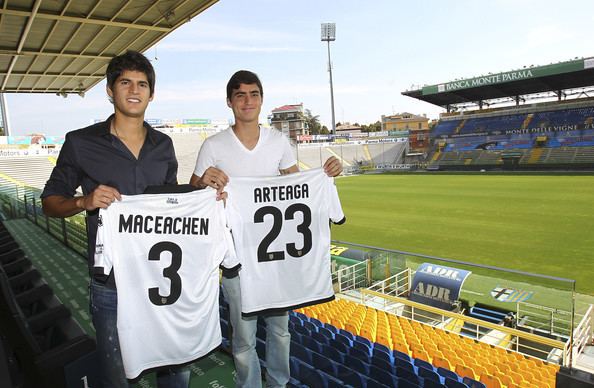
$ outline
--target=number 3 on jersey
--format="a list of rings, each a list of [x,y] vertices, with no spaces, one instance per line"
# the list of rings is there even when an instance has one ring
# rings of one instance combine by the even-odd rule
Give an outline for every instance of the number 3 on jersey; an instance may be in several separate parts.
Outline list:
[[[171,281],[171,286],[169,295],[160,295],[158,287],[153,287],[148,289],[149,300],[155,305],[159,306],[164,305],[170,305],[176,302],[181,295],[182,287],[182,281],[180,276],[178,273],[182,263],[182,251],[178,244],[167,241],[162,241],[152,246],[149,252],[148,260],[153,261],[159,261],[163,252],[170,252],[171,256],[171,264],[167,267],[163,269],[163,276]]]
[[[293,257],[298,258],[307,254],[312,249],[312,234],[310,229],[311,221],[311,210],[307,205],[299,203],[289,205],[284,214],[284,219],[281,210],[272,206],[265,206],[257,210],[254,215],[254,223],[263,223],[266,215],[273,215],[273,224],[271,229],[258,246],[258,262],[265,262],[285,259],[285,251],[267,251],[274,240],[278,237],[281,232],[284,220],[289,220],[293,220],[297,212],[302,213],[303,222],[297,226],[297,230],[303,237],[303,247],[297,250],[295,242],[286,244],[286,253]]]

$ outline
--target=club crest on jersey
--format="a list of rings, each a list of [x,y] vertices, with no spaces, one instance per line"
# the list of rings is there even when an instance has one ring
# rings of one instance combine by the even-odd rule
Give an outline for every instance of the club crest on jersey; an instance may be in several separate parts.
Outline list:
[[[99,215],[98,218],[98,227],[102,227],[103,226],[102,215]]]
[[[99,255],[103,254],[103,244],[97,244],[95,247],[95,254]]]
[[[178,204],[178,198],[174,197],[168,197],[166,201],[167,204]]]
[[[499,287],[494,288],[490,293],[493,298],[501,302],[522,302],[530,299],[533,294],[533,291],[527,291],[506,287],[501,287],[497,286]]]

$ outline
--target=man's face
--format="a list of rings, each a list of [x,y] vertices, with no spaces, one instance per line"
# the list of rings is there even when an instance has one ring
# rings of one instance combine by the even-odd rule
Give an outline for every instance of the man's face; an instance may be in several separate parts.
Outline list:
[[[227,99],[227,104],[233,111],[236,123],[238,122],[247,123],[258,122],[258,120],[262,104],[262,98],[260,90],[256,84],[245,84],[241,83],[239,88],[232,91],[231,99]]]
[[[145,73],[137,71],[126,70],[114,81],[113,90],[108,84],[107,89],[108,95],[112,98],[116,111],[128,117],[138,117],[143,118],[148,104],[152,99],[150,92],[150,86]]]

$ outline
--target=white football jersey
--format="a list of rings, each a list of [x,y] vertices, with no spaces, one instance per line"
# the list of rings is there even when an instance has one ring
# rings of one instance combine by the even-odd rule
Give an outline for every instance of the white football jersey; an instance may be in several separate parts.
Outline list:
[[[344,218],[337,191],[332,178],[328,177],[322,169],[313,169],[304,172],[281,176],[269,177],[230,177],[226,190],[228,194],[227,207],[229,220],[237,253],[242,265],[240,275],[242,312],[247,314],[278,310],[286,310],[329,300],[334,297],[330,268],[330,220],[342,224]]]
[[[95,258],[95,272],[108,274],[113,266],[118,293],[117,326],[124,368],[127,378],[135,378],[146,369],[189,362],[208,353],[221,343],[219,316],[219,264],[231,269],[238,265],[231,236],[226,224],[223,202],[215,200],[216,193],[213,188],[181,194],[147,194],[126,196],[100,211]]]

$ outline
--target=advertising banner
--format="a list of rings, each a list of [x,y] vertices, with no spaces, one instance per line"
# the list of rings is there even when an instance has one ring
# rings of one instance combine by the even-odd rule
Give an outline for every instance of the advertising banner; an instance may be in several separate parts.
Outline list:
[[[410,300],[446,310],[451,310],[454,302],[458,300],[460,291],[464,282],[472,272],[455,268],[428,263],[424,263],[420,265],[415,274],[412,282]]]

